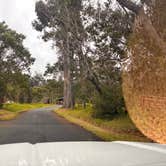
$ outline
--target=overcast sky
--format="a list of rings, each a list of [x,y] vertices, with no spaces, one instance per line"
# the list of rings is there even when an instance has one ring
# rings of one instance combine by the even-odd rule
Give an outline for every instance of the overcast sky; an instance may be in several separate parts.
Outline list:
[[[35,12],[35,1],[37,0],[0,0],[0,21],[5,21],[9,26],[11,28],[15,30],[20,33],[22,33],[27,37],[24,43],[24,45],[28,48],[32,55],[32,56],[36,58],[36,62],[35,63],[32,67],[32,71],[33,73],[38,72],[42,72],[42,74],[45,70],[45,66],[48,64],[46,63],[51,63],[51,64],[56,61],[57,57],[56,55],[56,51],[51,49],[51,43],[46,43],[42,41],[43,40],[39,38],[40,34],[33,29],[31,24],[32,22],[36,17]]]
[[[32,56],[36,58],[35,64],[32,67],[32,73],[38,72],[39,73],[44,73],[45,69],[45,66],[49,63],[53,64],[52,63],[56,62],[57,59],[56,50],[52,50],[50,42],[45,43],[40,37],[40,33],[34,30],[32,26],[32,21],[36,18],[35,9],[35,4],[36,0],[0,0],[0,21],[5,21],[9,27],[15,30],[20,33],[23,33],[26,37],[24,44],[29,50],[31,52]],[[90,0],[93,2],[97,2],[99,0]],[[106,0],[100,0],[100,2],[104,2]]]

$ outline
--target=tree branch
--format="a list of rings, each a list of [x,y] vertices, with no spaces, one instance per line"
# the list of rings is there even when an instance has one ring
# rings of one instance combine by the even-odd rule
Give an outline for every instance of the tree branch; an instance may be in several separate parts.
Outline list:
[[[133,12],[136,14],[138,14],[141,8],[140,6],[135,4],[135,3],[130,0],[117,0],[118,3],[123,7],[124,7]]]

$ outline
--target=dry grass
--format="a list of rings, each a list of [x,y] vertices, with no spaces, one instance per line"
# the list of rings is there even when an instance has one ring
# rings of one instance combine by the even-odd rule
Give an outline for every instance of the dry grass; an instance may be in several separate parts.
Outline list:
[[[8,111],[4,110],[0,110],[0,120],[2,121],[11,120],[15,118],[18,114],[19,113],[15,113]]]

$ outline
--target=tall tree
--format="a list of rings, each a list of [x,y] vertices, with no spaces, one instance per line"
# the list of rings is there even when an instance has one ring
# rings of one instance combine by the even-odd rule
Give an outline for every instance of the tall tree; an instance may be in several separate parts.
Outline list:
[[[23,42],[25,38],[25,36],[21,34],[19,34],[15,31],[11,30],[4,22],[0,23],[0,88],[4,90],[0,91],[0,102],[2,103],[5,96],[6,95],[7,85],[9,83],[13,80],[13,75],[16,73],[20,73],[24,72],[29,71],[30,67],[30,65],[32,65],[34,61],[34,58],[32,58],[28,50],[23,46]]]
[[[72,74],[73,61],[75,53],[74,47],[74,43],[76,43],[74,40],[74,35],[77,35],[73,32],[76,31],[76,25],[78,25],[78,20],[76,19],[80,12],[81,5],[81,1],[79,0],[47,0],[46,2],[42,1],[38,1],[36,4],[36,11],[38,18],[33,24],[33,25],[37,31],[38,30],[44,32],[43,34],[43,38],[44,40],[48,40],[50,39],[54,41],[54,45],[58,48],[59,48],[59,52],[63,58],[59,58],[63,61],[64,83],[64,107],[68,108],[72,108],[74,105],[73,86],[73,78]]]

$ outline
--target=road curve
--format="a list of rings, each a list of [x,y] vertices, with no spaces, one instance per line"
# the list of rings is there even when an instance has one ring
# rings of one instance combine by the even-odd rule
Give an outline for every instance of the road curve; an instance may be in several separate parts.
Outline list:
[[[24,113],[18,116],[16,119],[9,121],[0,122],[0,144],[20,143],[24,143],[26,142],[34,144],[36,143],[47,142],[68,141],[100,141],[100,139],[96,136],[80,127],[73,124],[58,116],[54,113],[51,111],[57,109],[56,105],[55,107],[50,107],[37,109]]]

